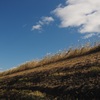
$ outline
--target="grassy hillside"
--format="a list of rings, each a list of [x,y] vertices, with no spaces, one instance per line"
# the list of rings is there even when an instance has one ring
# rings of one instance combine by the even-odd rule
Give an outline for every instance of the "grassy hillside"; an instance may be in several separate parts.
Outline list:
[[[60,53],[54,54],[56,55],[48,56],[44,57],[42,60],[38,61],[34,61],[23,64],[16,68],[0,73],[0,100],[100,100],[100,45],[92,47],[87,46],[79,49],[73,49],[75,50],[69,49],[71,50]]]

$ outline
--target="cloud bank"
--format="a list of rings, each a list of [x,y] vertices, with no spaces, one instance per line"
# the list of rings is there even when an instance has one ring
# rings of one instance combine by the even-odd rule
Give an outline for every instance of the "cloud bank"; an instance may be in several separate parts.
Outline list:
[[[47,17],[42,17],[41,20],[38,21],[37,24],[32,26],[32,30],[42,30],[42,28],[44,25],[48,25],[52,22],[54,21],[53,17],[51,17],[45,16]]]
[[[61,22],[60,27],[64,28],[71,27],[77,27],[79,32],[82,33],[86,33],[88,34],[84,37],[87,38],[91,37],[95,35],[99,35],[100,33],[100,0],[67,0],[65,5],[61,5],[61,3],[53,12],[59,19],[60,17]]]

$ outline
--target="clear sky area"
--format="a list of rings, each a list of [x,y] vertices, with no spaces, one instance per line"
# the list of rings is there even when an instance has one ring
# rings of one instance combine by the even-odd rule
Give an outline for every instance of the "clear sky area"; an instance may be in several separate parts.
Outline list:
[[[76,47],[82,44],[89,42],[99,41],[100,37],[100,0],[0,0],[0,71],[3,71],[14,67],[26,62],[27,61],[31,61],[35,59],[40,59],[46,55],[47,53],[51,53],[52,54],[57,52],[60,50],[68,49],[70,46]]]

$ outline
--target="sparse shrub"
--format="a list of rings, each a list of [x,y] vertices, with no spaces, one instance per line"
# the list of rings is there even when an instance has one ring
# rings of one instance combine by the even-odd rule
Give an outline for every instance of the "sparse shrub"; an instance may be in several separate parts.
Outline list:
[[[90,71],[96,73],[100,72],[100,67],[92,67],[91,66]]]
[[[28,94],[30,95],[43,98],[47,95],[46,94],[39,91],[35,91]]]

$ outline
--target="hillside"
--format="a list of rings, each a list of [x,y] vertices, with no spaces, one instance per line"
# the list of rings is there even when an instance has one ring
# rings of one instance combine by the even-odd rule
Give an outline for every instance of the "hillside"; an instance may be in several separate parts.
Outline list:
[[[69,50],[69,51],[56,54],[52,56],[48,56],[43,59],[39,61],[34,61],[23,64],[16,68],[0,73],[0,100],[100,100],[100,45],[92,47],[84,47],[80,49]]]

